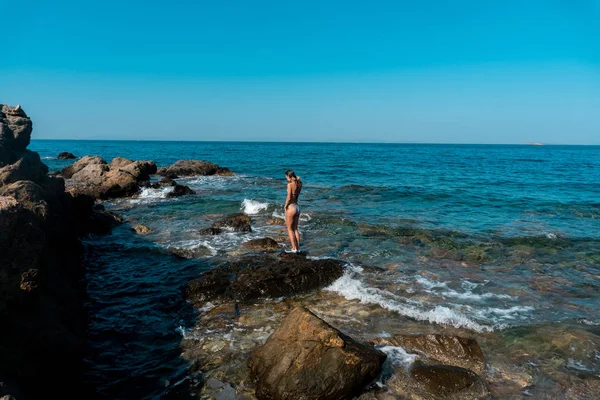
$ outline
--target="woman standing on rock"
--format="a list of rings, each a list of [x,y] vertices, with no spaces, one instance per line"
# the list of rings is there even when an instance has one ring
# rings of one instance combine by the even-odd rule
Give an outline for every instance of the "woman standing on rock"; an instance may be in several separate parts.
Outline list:
[[[296,253],[299,251],[300,241],[300,237],[298,229],[298,225],[300,214],[300,209],[298,205],[298,198],[302,189],[302,180],[291,170],[287,170],[285,175],[288,182],[287,189],[287,196],[284,208],[285,208],[286,224],[292,248],[291,252]]]

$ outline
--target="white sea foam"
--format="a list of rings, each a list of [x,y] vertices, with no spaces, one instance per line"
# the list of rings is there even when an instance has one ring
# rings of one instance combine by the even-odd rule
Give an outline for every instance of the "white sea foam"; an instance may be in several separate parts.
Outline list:
[[[408,353],[401,347],[397,346],[384,346],[376,348],[388,356],[388,361],[394,366],[399,366],[403,367],[407,369],[413,364],[417,357],[417,355]]]
[[[173,187],[167,186],[160,188],[155,189],[153,188],[143,188],[137,198],[129,200],[132,203],[145,203],[159,199],[167,198],[168,194],[173,191]]]
[[[505,294],[499,294],[488,292],[480,294],[474,293],[471,291],[480,285],[480,284],[464,280],[460,283],[465,292],[458,292],[458,291],[448,287],[448,282],[442,282],[431,280],[417,274],[416,280],[425,290],[426,292],[446,297],[457,298],[455,299],[474,301],[480,301],[493,298],[502,299],[513,299],[512,296]],[[433,289],[447,289],[443,291],[436,291]]]
[[[354,273],[347,270],[342,277],[337,280],[324,290],[334,291],[350,300],[359,300],[363,303],[370,304],[377,304],[382,307],[389,310],[414,319],[431,322],[431,323],[446,324],[461,328],[467,328],[478,332],[487,331],[493,331],[491,327],[477,323],[461,313],[439,305],[430,310],[407,304],[403,304],[400,298],[386,291],[367,286],[357,279],[353,277]]]
[[[268,203],[261,202],[249,199],[243,199],[241,208],[244,213],[250,215],[255,215],[259,213],[259,212],[267,209],[269,205]]]
[[[41,157],[41,159],[56,159],[56,157],[50,156],[45,156]]]

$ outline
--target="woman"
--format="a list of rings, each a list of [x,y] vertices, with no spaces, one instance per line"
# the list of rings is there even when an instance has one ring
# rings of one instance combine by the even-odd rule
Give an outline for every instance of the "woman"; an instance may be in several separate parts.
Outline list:
[[[285,204],[286,225],[288,230],[289,237],[291,244],[293,253],[297,253],[299,251],[300,241],[300,236],[298,230],[298,223],[300,215],[300,209],[298,205],[298,198],[302,189],[302,182],[292,170],[287,170],[285,175],[288,182],[287,189],[287,198]]]

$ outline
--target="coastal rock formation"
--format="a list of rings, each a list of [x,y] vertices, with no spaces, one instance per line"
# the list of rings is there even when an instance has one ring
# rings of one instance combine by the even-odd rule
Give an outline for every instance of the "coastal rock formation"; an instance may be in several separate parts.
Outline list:
[[[299,307],[291,312],[277,331],[271,335],[265,344],[254,351],[248,362],[251,375],[256,382],[256,395],[258,399],[294,400],[301,399],[337,400],[359,394],[362,389],[379,375],[386,355],[369,345],[359,343],[326,323],[305,308]]]
[[[198,176],[217,175],[228,176],[233,174],[229,169],[220,167],[213,163],[200,160],[180,160],[170,166],[158,168],[157,174],[170,178],[175,178],[189,176]]]
[[[77,157],[73,154],[69,152],[62,152],[58,154],[57,158],[60,159],[76,159]]]
[[[259,256],[244,257],[225,266],[208,271],[188,284],[186,291],[186,298],[196,304],[201,305],[207,301],[220,300],[252,301],[261,298],[268,298],[287,297],[312,291],[329,285],[342,276],[344,268],[341,261],[329,259],[313,260],[299,254],[287,254],[283,257],[277,257],[267,254]]]
[[[155,174],[157,169],[155,164],[151,161],[134,161],[119,157],[112,160],[110,164],[100,157],[96,156],[86,156],[62,170],[62,176],[67,179],[66,184],[68,192],[74,195],[84,194],[99,199],[103,199],[132,196],[139,191],[139,183],[148,180],[151,174]]]
[[[269,251],[273,251],[279,249],[279,244],[273,238],[265,237],[267,238],[256,239],[250,240],[242,244],[242,248],[243,247],[250,250]]]
[[[429,359],[444,364],[469,369],[477,373],[483,373],[486,363],[482,350],[475,339],[437,334],[430,334],[428,335],[394,335],[392,343],[401,347],[409,353],[415,353],[423,355]]]
[[[48,394],[47,390],[58,382],[69,381],[67,385],[61,385],[61,396],[82,398],[83,340],[86,327],[82,296],[84,272],[80,259],[83,249],[76,235],[83,230],[84,215],[93,215],[92,203],[83,204],[66,193],[63,179],[47,176],[48,168],[40,160],[39,155],[26,149],[32,130],[32,122],[20,107],[0,106],[0,327],[0,366],[0,388],[17,387],[11,394],[20,393],[28,398],[43,398]]]

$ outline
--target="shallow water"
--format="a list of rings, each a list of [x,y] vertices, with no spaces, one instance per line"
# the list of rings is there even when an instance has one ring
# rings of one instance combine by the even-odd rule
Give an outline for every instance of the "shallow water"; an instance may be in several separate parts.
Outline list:
[[[90,379],[112,398],[157,398],[184,375],[191,357],[180,357],[180,346],[198,349],[188,341],[192,331],[202,341],[214,342],[210,334],[197,331],[204,314],[217,312],[192,310],[183,299],[180,288],[201,272],[240,252],[239,244],[250,239],[269,236],[285,244],[286,234],[281,226],[266,223],[274,216],[281,216],[285,193],[284,171],[292,167],[305,182],[301,200],[303,246],[312,257],[335,257],[353,264],[347,274],[323,292],[301,299],[349,334],[369,341],[402,331],[455,330],[478,337],[489,359],[496,360],[496,368],[528,374],[526,389],[515,386],[515,393],[549,394],[566,380],[600,376],[599,327],[600,307],[600,147],[319,144],[38,141],[33,141],[30,149],[38,151],[52,172],[71,163],[53,158],[61,151],[102,156],[108,160],[115,156],[153,160],[160,166],[185,158],[204,159],[232,169],[236,177],[196,177],[177,180],[195,190],[197,195],[172,199],[166,198],[166,189],[145,189],[137,198],[111,201],[105,205],[128,219],[112,236],[86,238],[90,266]],[[262,310],[273,318],[249,320],[215,328],[224,347],[236,349],[231,337],[247,345],[264,340],[285,312],[277,301]],[[219,236],[202,236],[197,231],[226,214],[243,211],[252,217],[253,233],[244,234],[229,233]],[[233,382],[241,363],[223,361],[218,368],[202,367],[212,373],[228,366],[223,374]],[[133,235],[129,226],[142,223],[154,231],[144,236]],[[571,336],[589,346],[555,343]],[[170,254],[183,249],[195,258],[182,260]],[[359,266],[381,267],[380,274],[365,273]],[[345,317],[332,317],[341,306]],[[201,356],[209,365],[215,358]],[[250,325],[258,334],[248,334]]]

